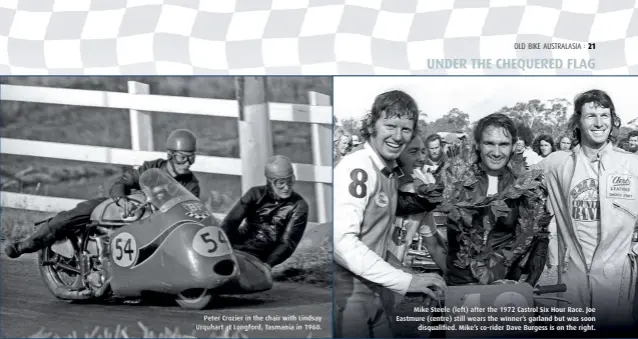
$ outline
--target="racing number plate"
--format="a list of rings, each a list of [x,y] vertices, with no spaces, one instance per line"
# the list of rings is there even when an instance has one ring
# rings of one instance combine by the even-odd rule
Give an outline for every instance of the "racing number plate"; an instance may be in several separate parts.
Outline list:
[[[507,333],[518,336],[525,330],[524,325],[530,325],[528,318],[535,316],[532,310],[534,306],[532,286],[526,284],[504,284],[500,285],[481,285],[449,286],[445,299],[447,325],[455,325],[456,330],[447,335],[454,337],[488,337],[492,336],[507,337]]]

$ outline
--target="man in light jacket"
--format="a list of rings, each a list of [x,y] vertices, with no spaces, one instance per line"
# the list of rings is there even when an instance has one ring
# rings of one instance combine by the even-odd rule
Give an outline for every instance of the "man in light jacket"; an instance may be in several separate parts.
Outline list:
[[[610,337],[614,335],[611,331],[622,331],[633,324],[632,315],[636,270],[632,238],[638,223],[638,157],[614,146],[610,140],[610,132],[620,127],[620,120],[616,115],[614,105],[607,93],[595,89],[580,94],[574,101],[574,113],[568,123],[579,145],[570,152],[556,151],[532,168],[544,169],[549,193],[549,208],[555,215],[558,235],[562,241],[560,250],[559,273],[567,287],[564,297],[572,302],[570,307],[581,308],[585,311],[595,309],[587,315],[596,318],[596,332],[604,331]],[[573,312],[568,316],[579,316]]]

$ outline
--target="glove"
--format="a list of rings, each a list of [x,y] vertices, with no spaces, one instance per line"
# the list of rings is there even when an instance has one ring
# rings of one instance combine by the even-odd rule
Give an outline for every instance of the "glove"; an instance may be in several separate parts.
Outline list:
[[[125,218],[129,216],[130,216],[131,212],[136,208],[136,204],[129,200],[129,199],[125,197],[120,197],[116,202],[117,205],[122,208],[122,217]]]

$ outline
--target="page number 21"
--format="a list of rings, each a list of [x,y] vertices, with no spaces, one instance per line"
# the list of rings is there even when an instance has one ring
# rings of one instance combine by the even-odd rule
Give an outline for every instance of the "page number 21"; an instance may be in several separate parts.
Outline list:
[[[596,48],[596,44],[594,43],[588,43],[588,49],[594,49]]]

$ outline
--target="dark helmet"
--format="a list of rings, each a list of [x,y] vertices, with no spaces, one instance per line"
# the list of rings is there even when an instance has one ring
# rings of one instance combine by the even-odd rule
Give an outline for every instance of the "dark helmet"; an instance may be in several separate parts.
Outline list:
[[[196,138],[194,134],[190,131],[186,129],[177,129],[170,133],[167,139],[166,144],[166,148],[168,151],[191,152],[196,152]]]
[[[265,176],[269,179],[273,179],[286,178],[294,175],[292,163],[289,158],[282,155],[276,155],[269,158],[265,167]]]

